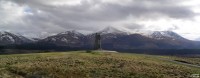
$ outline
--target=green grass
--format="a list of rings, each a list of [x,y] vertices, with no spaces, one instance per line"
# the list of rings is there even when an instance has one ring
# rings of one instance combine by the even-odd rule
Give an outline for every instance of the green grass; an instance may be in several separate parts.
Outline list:
[[[111,53],[83,52],[62,52],[58,53],[54,52],[56,53],[43,53],[27,54],[5,55],[0,55],[0,78],[11,78],[15,77],[20,78],[26,77],[24,78],[80,78],[100,78],[104,77],[123,78],[176,78],[174,77],[179,78],[181,77],[186,78],[190,76],[192,74],[196,74],[200,73],[200,69],[186,66],[169,62],[167,61],[160,60],[154,57],[158,57],[160,56],[157,56],[137,54],[115,53]],[[161,58],[166,58],[166,56],[164,57],[160,57]]]

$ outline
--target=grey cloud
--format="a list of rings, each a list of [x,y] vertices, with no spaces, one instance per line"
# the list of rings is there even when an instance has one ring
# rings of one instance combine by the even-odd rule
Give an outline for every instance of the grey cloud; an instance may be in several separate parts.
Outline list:
[[[171,31],[180,29],[178,26],[174,25],[172,27],[167,30]]]
[[[130,24],[125,24],[124,26],[129,29],[142,29],[146,27],[138,24],[132,24],[134,23]]]
[[[156,14],[160,15],[159,14],[168,16],[172,18],[192,18],[196,14],[191,11],[190,7],[189,7],[178,5],[178,3],[182,1],[178,0],[134,0],[130,3],[126,5],[122,5],[110,3],[104,3],[99,0],[91,0],[94,2],[90,3],[86,1],[88,0],[82,0],[82,1],[81,5],[73,6],[58,6],[48,5],[48,2],[44,0],[13,0],[16,2],[22,5],[27,5],[31,7],[33,9],[39,9],[43,11],[49,12],[57,16],[58,17],[69,17],[64,19],[67,19],[77,21],[111,21],[122,20],[130,15],[131,15],[139,19],[139,17],[144,17],[148,18],[148,16],[152,16],[152,13],[154,17],[160,17],[155,15]],[[99,6],[98,10],[97,7],[95,10],[94,6]]]
[[[165,16],[176,19],[189,19],[193,18],[196,14],[192,11],[191,11],[190,7],[184,6],[179,4],[179,3],[184,0],[133,0],[129,3],[125,5],[123,5],[112,3],[107,3],[103,2],[100,0],[90,0],[93,2],[88,2],[88,0],[82,0],[80,5],[71,6],[65,5],[60,5],[58,6],[52,5],[48,2],[54,1],[52,0],[3,0],[6,1],[10,1],[15,3],[21,6],[28,6],[31,10],[32,13],[33,11],[33,15],[26,15],[26,16],[22,18],[24,24],[16,24],[14,25],[20,26],[24,26],[26,30],[21,30],[23,31],[26,32],[41,32],[45,31],[46,32],[53,33],[63,31],[70,29],[85,30],[92,31],[97,30],[103,27],[111,25],[119,21],[119,22],[125,20],[129,17],[131,16],[136,20],[153,20],[157,18],[162,18]],[[144,26],[138,25],[136,21],[134,23],[134,21],[129,24],[122,24],[126,26],[123,26],[132,29],[140,29],[145,28]],[[17,29],[12,29],[21,31],[19,28],[13,27]],[[31,29],[35,29],[36,31],[31,30]],[[57,0],[60,1],[65,1],[63,0]],[[11,27],[12,28],[12,25],[8,25]]]

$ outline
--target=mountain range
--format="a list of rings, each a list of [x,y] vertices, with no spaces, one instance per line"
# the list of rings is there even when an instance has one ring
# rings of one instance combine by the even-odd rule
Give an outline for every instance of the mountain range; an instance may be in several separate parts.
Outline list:
[[[112,27],[108,27],[104,29],[90,34],[85,35],[81,33],[74,30],[72,31],[68,31],[60,33],[56,35],[50,36],[46,38],[42,39],[35,38],[33,39],[27,38],[21,35],[17,35],[9,32],[0,32],[0,46],[13,46],[13,45],[18,46],[21,48],[43,49],[41,48],[49,49],[58,49],[56,48],[63,49],[77,49],[75,48],[82,49],[91,49],[93,48],[94,40],[95,33],[101,33],[102,39],[102,47],[103,49],[114,50],[119,50],[138,49],[199,49],[200,43],[200,42],[196,41],[192,41],[185,38],[174,32],[170,31],[151,31],[139,32],[135,32],[124,29],[119,29]]]

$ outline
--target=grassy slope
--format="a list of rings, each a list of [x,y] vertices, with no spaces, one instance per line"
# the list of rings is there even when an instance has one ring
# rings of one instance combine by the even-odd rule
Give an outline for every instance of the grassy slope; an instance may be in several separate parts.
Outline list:
[[[38,78],[43,77],[48,77],[46,78],[53,77],[63,78],[72,77],[76,78],[91,77],[116,77],[114,78],[120,77],[129,78],[133,77],[138,78],[163,78],[184,77],[189,77],[191,74],[200,73],[200,69],[196,68],[189,67],[182,65],[172,63],[154,58],[154,56],[146,55],[135,54],[131,54],[109,53],[93,53],[75,52],[71,52],[67,53],[63,52],[64,53],[47,53],[29,54],[7,55],[0,55],[0,78],[3,77],[34,77]]]

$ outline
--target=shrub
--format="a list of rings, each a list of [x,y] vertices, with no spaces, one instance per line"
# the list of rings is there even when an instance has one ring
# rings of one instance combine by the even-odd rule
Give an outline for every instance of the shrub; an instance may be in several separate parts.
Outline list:
[[[92,51],[90,50],[86,50],[86,53],[92,53]]]

